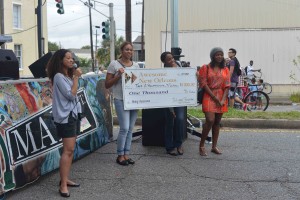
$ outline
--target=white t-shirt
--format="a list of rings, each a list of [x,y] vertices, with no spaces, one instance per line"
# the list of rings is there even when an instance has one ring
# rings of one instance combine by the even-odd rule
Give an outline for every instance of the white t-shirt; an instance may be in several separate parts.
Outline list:
[[[122,79],[119,79],[117,83],[112,86],[113,96],[116,99],[123,100],[122,82]],[[117,60],[113,60],[108,67],[107,72],[108,73],[112,74],[116,74],[119,68],[123,68],[123,67]],[[124,66],[124,68],[128,67],[136,69],[139,69],[139,65],[137,63],[133,62],[132,61],[132,66]]]
[[[253,71],[252,70],[254,69],[253,66],[249,65],[248,67],[247,65],[247,77],[251,80],[254,76],[253,75]]]

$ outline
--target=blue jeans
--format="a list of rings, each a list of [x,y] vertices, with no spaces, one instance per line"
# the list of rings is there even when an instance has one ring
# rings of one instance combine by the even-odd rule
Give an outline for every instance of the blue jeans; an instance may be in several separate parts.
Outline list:
[[[132,131],[134,127],[137,117],[138,110],[124,110],[124,104],[123,100],[115,99],[114,98],[114,103],[116,112],[118,119],[120,128],[117,140],[117,154],[120,155],[128,155],[131,147],[132,137]]]
[[[186,125],[186,121],[184,119],[184,107],[174,107],[174,110],[176,117],[174,118],[172,113],[170,112],[169,108],[165,108],[165,147],[167,151],[170,151],[181,146],[182,145],[183,137],[184,125]]]

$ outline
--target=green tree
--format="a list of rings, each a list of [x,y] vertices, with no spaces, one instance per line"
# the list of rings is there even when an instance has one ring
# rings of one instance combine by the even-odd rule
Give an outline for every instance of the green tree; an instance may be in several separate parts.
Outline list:
[[[97,51],[96,57],[99,65],[103,65],[107,68],[110,62],[110,41],[106,39],[107,40],[102,40],[101,45],[101,49],[100,47]],[[116,37],[115,42],[115,56],[117,59],[120,55],[121,54],[120,49],[121,44],[124,42],[124,39],[121,35],[120,37]]]
[[[91,46],[89,45],[84,45],[86,46],[82,46],[81,49],[91,49]]]
[[[86,73],[92,71],[92,63],[91,59],[83,58],[78,57],[80,65],[79,63],[79,65],[82,71],[82,73]]]
[[[51,51],[56,51],[60,49],[57,43],[48,41],[48,49],[49,53]]]

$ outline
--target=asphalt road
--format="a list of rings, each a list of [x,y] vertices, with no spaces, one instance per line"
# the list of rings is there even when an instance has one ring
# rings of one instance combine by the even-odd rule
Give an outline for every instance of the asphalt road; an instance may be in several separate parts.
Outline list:
[[[116,142],[111,142],[93,153],[75,162],[72,166],[71,178],[81,183],[81,188],[70,188],[71,199],[110,200],[155,200],[162,199],[166,200],[223,199],[250,200],[254,199],[293,200],[300,199],[300,130],[258,129],[232,129],[226,128],[221,130],[219,142],[219,147],[223,152],[222,156],[209,153],[208,157],[201,157],[198,152],[199,137],[189,135],[184,144],[184,155],[175,157],[166,154],[163,147],[142,146],[142,137],[135,138],[132,144],[132,157],[137,163],[132,166],[121,166],[116,163]],[[55,171],[41,178],[35,182],[21,189],[7,193],[7,199],[27,200],[32,199],[61,199],[58,192],[59,172]],[[211,145],[206,144],[208,151]]]

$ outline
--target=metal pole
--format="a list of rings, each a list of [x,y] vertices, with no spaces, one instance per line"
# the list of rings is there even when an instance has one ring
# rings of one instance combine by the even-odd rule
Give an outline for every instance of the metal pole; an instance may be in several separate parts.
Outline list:
[[[36,10],[37,18],[37,26],[38,42],[38,54],[39,58],[41,58],[43,54],[43,50],[42,39],[43,36],[41,35],[43,34],[42,31],[42,0],[38,0],[38,5]]]
[[[178,0],[171,0],[171,47],[178,47]]]
[[[115,60],[115,23],[113,13],[113,3],[109,3],[109,12],[110,28],[110,34],[111,32],[110,41],[110,59],[111,61]]]
[[[179,54],[181,53],[181,49],[178,46],[178,0],[171,0],[171,52],[174,54],[173,52],[177,53],[175,54]],[[182,138],[187,138],[187,128],[186,124],[187,120],[187,107],[178,107],[177,109],[178,115],[181,115],[183,113],[185,119],[177,123],[181,123],[182,127],[184,127],[182,130],[176,130],[182,133],[180,134],[184,137]],[[179,60],[179,55],[177,56],[174,55],[174,56],[176,60]]]
[[[145,57],[144,42],[144,0],[143,0],[142,5],[142,28],[141,33],[142,31],[141,35],[142,33],[141,38],[141,52],[142,56],[141,54],[142,61],[145,61]]]
[[[90,0],[87,2],[89,3],[88,8],[89,6],[89,12],[90,28],[90,38],[91,54],[92,65],[92,69],[93,73],[95,71],[94,58],[93,43],[92,28],[92,23],[91,10],[92,4],[91,6]]]

